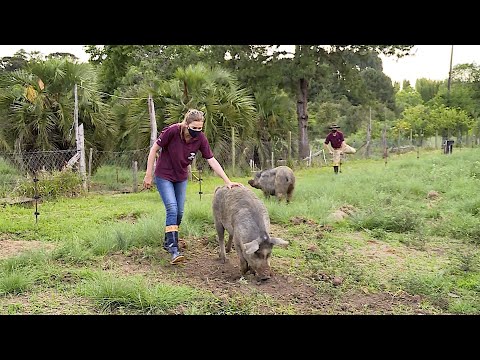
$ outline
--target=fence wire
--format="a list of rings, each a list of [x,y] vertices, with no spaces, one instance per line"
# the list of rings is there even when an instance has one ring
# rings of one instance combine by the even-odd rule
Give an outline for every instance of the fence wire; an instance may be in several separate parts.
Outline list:
[[[70,195],[78,194],[77,181],[82,181],[79,171],[79,152],[75,149],[65,150],[41,151],[16,153],[0,152],[0,198],[5,198],[26,195],[33,191],[33,178],[36,173],[39,179],[39,189],[43,192],[42,196],[63,193],[66,182],[75,190],[65,191]],[[265,169],[280,165],[288,165],[294,168],[331,166],[331,156],[323,150],[323,139],[312,139],[310,143],[311,153],[304,159],[298,159],[297,141],[278,139],[260,142],[249,139],[245,140],[234,139],[221,141],[211,146],[216,158],[230,176],[248,176],[253,171]],[[107,190],[127,192],[139,190],[141,188],[147,164],[149,148],[121,151],[102,151],[86,148],[85,153],[86,176],[88,191]],[[368,144],[363,140],[353,139],[347,143],[357,149],[356,155],[348,155],[345,160],[365,158],[379,159],[387,155],[388,157],[425,148],[442,150],[442,138],[432,138],[426,139],[408,139],[403,138],[389,139],[374,139]],[[202,170],[204,176],[210,176],[212,171],[202,156],[198,154],[191,168],[195,171]],[[472,142],[464,145],[473,147],[478,145]],[[460,146],[457,141],[453,147]]]

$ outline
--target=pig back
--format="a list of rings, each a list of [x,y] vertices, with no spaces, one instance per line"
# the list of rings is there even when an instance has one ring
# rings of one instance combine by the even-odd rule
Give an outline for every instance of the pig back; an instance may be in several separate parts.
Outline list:
[[[293,187],[295,184],[295,177],[292,169],[286,166],[280,166],[275,169],[276,170],[275,181],[277,186],[288,186],[292,185]]]
[[[252,190],[242,187],[234,187],[230,189],[223,185],[215,190],[212,207],[215,221],[222,223],[226,230],[231,234],[235,227],[255,227],[268,233],[270,228],[270,221],[267,209],[263,203]]]

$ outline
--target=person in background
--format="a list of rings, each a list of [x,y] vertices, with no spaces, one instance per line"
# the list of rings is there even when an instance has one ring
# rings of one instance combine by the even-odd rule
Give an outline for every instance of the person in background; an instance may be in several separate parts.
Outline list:
[[[344,135],[339,129],[341,127],[334,123],[329,127],[330,131],[326,138],[324,142],[324,148],[329,151],[330,154],[333,155],[333,163],[334,173],[338,174],[341,161],[341,157],[342,153],[354,153],[357,151],[352,147],[345,143]]]
[[[188,167],[192,162],[199,151],[216,174],[220,176],[228,187],[239,186],[245,185],[230,181],[219,162],[215,158],[207,138],[203,132],[204,116],[203,112],[195,109],[189,109],[185,115],[182,122],[170,125],[163,129],[155,143],[151,147],[148,157],[146,172],[143,183],[144,188],[150,189],[154,179],[157,188],[166,210],[166,215],[164,247],[171,255],[171,264],[176,264],[181,262],[185,259],[179,250],[178,236],[179,226],[183,217],[188,177]],[[160,150],[155,166],[155,170],[153,172],[156,154]]]

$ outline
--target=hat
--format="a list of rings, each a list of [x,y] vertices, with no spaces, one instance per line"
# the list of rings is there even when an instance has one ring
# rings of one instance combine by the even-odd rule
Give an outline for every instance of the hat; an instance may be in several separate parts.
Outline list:
[[[337,129],[341,127],[336,124],[334,123],[330,125],[329,129]]]

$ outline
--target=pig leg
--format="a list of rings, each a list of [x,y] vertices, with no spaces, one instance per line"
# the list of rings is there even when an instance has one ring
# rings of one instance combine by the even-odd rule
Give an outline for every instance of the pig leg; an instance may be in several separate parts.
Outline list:
[[[247,261],[243,256],[242,250],[241,246],[236,246],[239,244],[235,245],[235,250],[237,250],[238,257],[240,261],[240,270],[243,276],[244,275],[248,272],[249,269]]]
[[[222,224],[220,223],[215,223],[215,227],[217,232],[219,245],[219,256],[222,263],[225,263],[226,261],[225,247],[224,238],[224,232],[225,230]]]
[[[292,196],[292,192],[287,192],[287,197],[286,202],[289,203],[290,203],[291,198]]]
[[[229,238],[227,243],[226,246],[226,251],[228,254],[231,250],[232,249],[233,235],[230,235],[229,233]]]
[[[278,202],[280,203],[284,197],[285,197],[283,193],[277,193]]]
[[[294,186],[290,185],[288,190],[287,191],[287,203],[289,203],[292,197],[294,188],[292,187]]]

